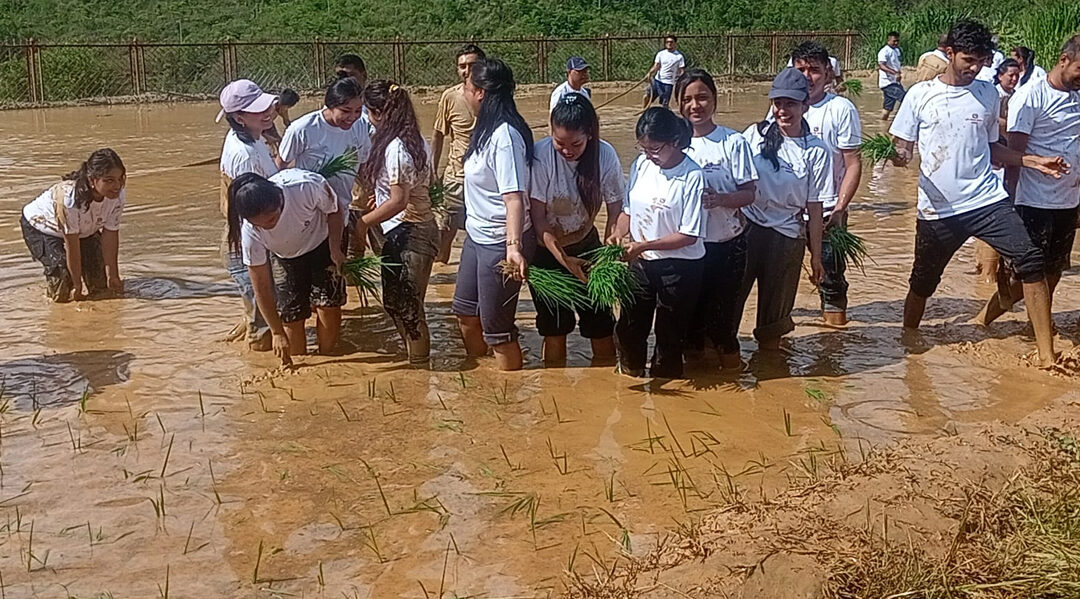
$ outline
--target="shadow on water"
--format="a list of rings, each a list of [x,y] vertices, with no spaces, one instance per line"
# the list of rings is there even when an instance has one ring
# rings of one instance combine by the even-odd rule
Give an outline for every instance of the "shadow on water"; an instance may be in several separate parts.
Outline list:
[[[85,393],[94,393],[108,386],[126,382],[129,377],[132,354],[121,351],[99,350],[88,350],[17,359],[0,364],[0,401],[10,401],[17,410],[30,411],[45,407],[58,407],[78,403]]]
[[[223,297],[238,296],[235,284],[231,283],[215,283],[200,281],[195,281],[169,277],[134,277],[124,280],[124,294],[126,298],[149,300],[197,299],[215,297]]]

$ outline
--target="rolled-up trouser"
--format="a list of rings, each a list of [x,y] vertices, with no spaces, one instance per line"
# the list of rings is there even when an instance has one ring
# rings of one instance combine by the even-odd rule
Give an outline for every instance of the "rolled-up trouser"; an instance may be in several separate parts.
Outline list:
[[[247,342],[255,342],[260,340],[270,333],[269,327],[259,309],[255,300],[254,291],[248,268],[243,262],[242,254],[230,251],[226,246],[223,250],[223,260],[228,273],[236,284],[244,306],[244,312],[247,324]],[[271,268],[269,276],[273,277],[273,272]],[[271,278],[272,287],[277,292]]]
[[[738,292],[742,283],[747,262],[747,234],[745,230],[733,239],[722,242],[706,242],[703,275],[694,320],[695,325],[688,330],[687,347],[701,348],[707,335],[718,351],[724,354],[735,354],[740,352],[738,332],[742,317],[742,310],[738,300]]]
[[[649,374],[657,378],[682,378],[683,372],[684,344],[699,296],[705,259],[692,260],[673,258],[653,260],[638,259],[630,265],[641,286],[632,304],[622,307],[615,331],[620,367],[629,374],[643,375],[648,355],[648,339],[650,332],[655,332],[655,347]]]
[[[452,305],[453,312],[459,316],[480,317],[484,340],[490,346],[505,344],[518,340],[518,329],[515,324],[516,310],[522,282],[504,274],[499,264],[506,256],[505,244],[478,244],[467,235],[462,251]],[[532,228],[522,234],[520,250],[525,259],[531,261],[536,248],[536,235]]]
[[[758,294],[756,324],[753,334],[759,341],[777,339],[794,330],[795,326],[791,314],[797,294],[803,259],[806,249],[806,240],[802,237],[790,238],[774,230],[751,222],[748,231],[747,267],[738,294],[738,312],[742,313],[753,286],[757,282]]]
[[[849,284],[846,278],[846,260],[843,255],[835,251],[831,244],[824,238],[822,244],[822,262],[825,276],[819,285],[819,294],[823,312],[831,313],[846,312],[848,305],[848,294]],[[847,220],[846,215],[842,222],[835,226],[847,226]]]
[[[47,296],[56,303],[63,303],[70,301],[74,286],[71,274],[68,268],[64,238],[49,235],[33,227],[25,217],[21,215],[20,224],[24,241],[33,259],[42,264],[47,285]],[[107,280],[100,233],[96,233],[91,236],[80,238],[80,249],[82,277],[89,295],[100,293],[107,289]]]

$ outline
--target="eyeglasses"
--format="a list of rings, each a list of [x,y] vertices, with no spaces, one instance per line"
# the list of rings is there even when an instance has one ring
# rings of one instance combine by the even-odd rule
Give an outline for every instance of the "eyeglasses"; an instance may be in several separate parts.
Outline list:
[[[640,144],[636,144],[635,147],[638,151],[646,155],[646,157],[653,158],[658,158],[665,148],[671,144],[665,143],[658,146],[650,147],[646,147]]]

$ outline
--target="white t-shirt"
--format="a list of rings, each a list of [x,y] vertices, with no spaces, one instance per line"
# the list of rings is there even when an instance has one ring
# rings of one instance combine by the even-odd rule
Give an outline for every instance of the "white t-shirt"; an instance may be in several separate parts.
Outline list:
[[[569,81],[565,81],[554,89],[551,95],[549,105],[549,113],[553,111],[559,100],[565,95],[575,93],[583,96],[591,101],[591,91],[588,87],[584,87],[579,90],[576,90],[570,86]]]
[[[836,206],[841,183],[846,173],[846,165],[841,150],[859,149],[862,141],[861,119],[854,104],[846,98],[828,92],[822,100],[810,106],[804,117],[813,135],[821,139],[830,151],[834,176],[834,189],[836,193],[830,197],[822,199],[823,209],[827,214]],[[774,119],[771,109],[766,118],[771,123]]]
[[[745,138],[738,131],[722,126],[717,126],[708,135],[691,138],[691,144],[685,153],[702,168],[706,188],[721,193],[734,193],[738,186],[758,179],[758,174],[754,165],[751,148]],[[706,210],[705,240],[709,242],[721,242],[728,241],[738,236],[745,228],[744,218],[740,210],[723,207],[717,207]]]
[[[1001,64],[1005,59],[1003,53],[997,50],[994,50],[992,55],[991,68],[996,72]]]
[[[673,85],[678,77],[680,68],[685,68],[685,62],[684,57],[680,51],[670,51],[663,49],[657,53],[653,63],[661,66],[655,77],[659,82],[670,85]]]
[[[247,220],[243,221],[241,235],[243,261],[246,266],[257,266],[266,264],[268,251],[281,258],[294,258],[310,252],[327,239],[329,231],[327,215],[336,213],[340,208],[333,187],[319,174],[299,169],[286,169],[271,177],[270,181],[280,187],[284,196],[283,208],[277,224],[271,230],[257,227]]]
[[[886,44],[879,52],[877,58],[877,62],[897,71],[901,69],[902,64],[901,59],[901,51],[899,47],[894,48]],[[879,88],[884,88],[894,83],[898,83],[899,79],[897,75],[891,73],[887,73],[879,68],[878,70],[879,80]]]
[[[78,234],[80,239],[89,237],[103,230],[118,231],[125,202],[126,195],[123,189],[115,199],[106,198],[99,202],[91,201],[83,210],[75,207],[74,182],[60,182],[64,193],[65,223],[60,223],[57,217],[52,187],[44,191],[33,201],[24,207],[23,215],[32,226],[39,231],[50,236],[62,238],[66,235]]]
[[[227,134],[223,146],[219,165],[222,173],[230,179],[235,179],[244,173],[254,173],[266,178],[273,176],[279,170],[264,139],[260,138],[251,144],[247,144],[240,140],[235,131],[231,130]]]
[[[701,201],[704,188],[704,176],[700,167],[688,156],[678,165],[669,169],[662,169],[643,155],[639,155],[631,166],[628,185],[627,198],[623,205],[623,212],[630,216],[630,238],[637,242],[657,240],[678,232],[696,238],[694,243],[675,250],[655,250],[642,252],[641,259],[654,260],[671,258],[688,259],[699,259],[704,257],[705,219]]]
[[[1026,83],[1017,82],[1016,92],[1027,86],[1032,85],[1047,78],[1047,72],[1041,67],[1033,64],[1031,76]]]
[[[331,160],[352,150],[356,151],[359,165],[367,160],[371,149],[368,120],[361,118],[356,120],[350,129],[345,130],[331,124],[323,117],[323,108],[297,118],[292,122],[283,135],[279,150],[280,157],[286,162],[293,162],[296,168],[316,172]],[[329,182],[343,208],[347,209],[351,202],[353,185],[356,177],[356,171],[350,173],[340,173],[330,178]]]
[[[909,91],[890,129],[891,134],[903,140],[918,142],[918,150],[921,157],[918,191],[918,218],[922,220],[936,220],[975,210],[1006,198],[1007,194],[1000,180],[993,174],[990,156],[990,145],[999,139],[1000,96],[993,85],[982,81],[974,81],[967,86],[949,86],[938,78],[915,84]]]
[[[1009,102],[1007,131],[1029,134],[1027,153],[1043,156],[1062,156],[1072,167],[1070,173],[1056,179],[1029,168],[1021,168],[1017,185],[1015,204],[1047,209],[1072,209],[1080,205],[1080,91],[1065,92],[1055,88],[1044,79],[1017,91]]]
[[[577,161],[571,162],[555,149],[553,139],[549,137],[537,142],[534,147],[535,157],[531,170],[529,197],[545,204],[548,223],[558,238],[567,245],[581,241],[592,228],[596,214],[590,214],[581,199],[576,180]],[[607,141],[599,140],[600,195],[602,202],[606,204],[623,201],[626,192],[623,174],[617,153]]]
[[[387,146],[384,152],[384,166],[376,181],[374,193],[377,207],[390,200],[391,186],[396,185],[406,185],[412,187],[423,184],[427,184],[430,178],[431,168],[430,164],[424,165],[418,169],[414,162],[405,145],[400,138],[395,138]],[[388,233],[403,222],[406,208],[393,217],[379,224],[384,233]],[[430,146],[424,139],[424,149],[430,163],[432,156]]]
[[[507,211],[502,194],[523,192],[523,232],[531,227],[528,199],[529,179],[529,166],[526,161],[526,143],[520,133],[508,123],[502,123],[492,134],[486,144],[471,155],[464,163],[464,190],[466,210],[466,230],[473,242],[484,245],[501,244],[507,241],[506,222]]]
[[[996,69],[990,66],[983,66],[979,72],[976,76],[976,80],[988,82],[993,84],[997,73]]]
[[[760,153],[764,138],[755,122],[742,134],[749,142],[758,176],[754,203],[742,209],[747,218],[758,225],[772,229],[788,238],[798,238],[802,233],[802,217],[808,203],[835,202],[836,195],[831,154],[824,142],[811,133],[801,138],[785,138],[778,152],[779,169],[774,168],[773,163]]]

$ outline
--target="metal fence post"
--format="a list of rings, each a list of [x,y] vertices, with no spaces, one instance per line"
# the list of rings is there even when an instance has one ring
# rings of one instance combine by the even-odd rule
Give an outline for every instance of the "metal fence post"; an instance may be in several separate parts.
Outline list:
[[[395,38],[392,47],[394,78],[398,84],[404,84],[404,60],[402,43],[400,36]]]
[[[545,36],[541,36],[536,42],[537,48],[537,61],[538,79],[536,83],[547,83],[546,74],[546,49]]]
[[[35,102],[39,101],[37,84],[34,63],[34,46],[35,42],[33,38],[29,38],[24,45],[25,56],[26,60],[28,98],[30,102]]]
[[[735,68],[735,36],[729,34],[728,39],[728,75],[734,74]]]
[[[601,48],[602,58],[602,71],[604,80],[606,81],[610,80],[610,34],[605,33]]]
[[[847,70],[852,68],[851,64],[852,52],[852,43],[853,41],[852,36],[853,32],[849,29],[845,35],[845,56],[843,68]]]
[[[325,70],[323,61],[324,59],[323,45],[318,36],[316,36],[313,41],[312,50],[313,54],[312,59],[313,77],[314,87],[321,87],[323,82]]]
[[[138,73],[137,38],[133,38],[128,45],[129,71],[132,94],[137,96],[141,93]]]
[[[770,37],[771,44],[770,51],[770,73],[777,73],[777,34],[773,32]]]

